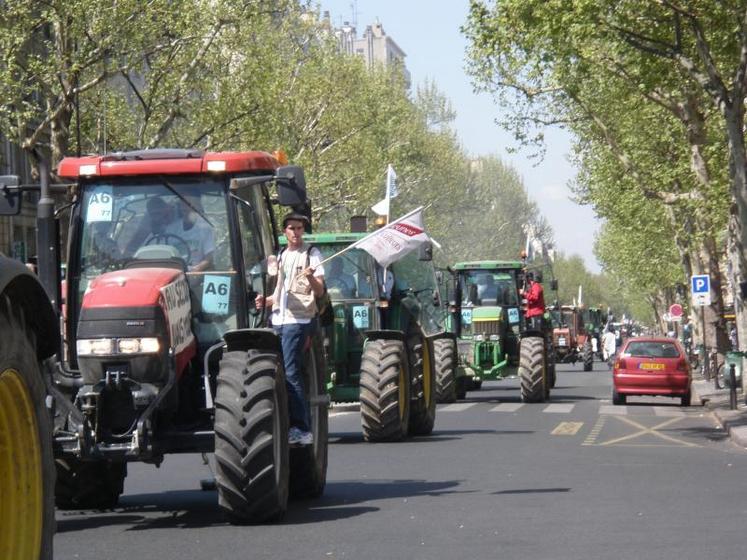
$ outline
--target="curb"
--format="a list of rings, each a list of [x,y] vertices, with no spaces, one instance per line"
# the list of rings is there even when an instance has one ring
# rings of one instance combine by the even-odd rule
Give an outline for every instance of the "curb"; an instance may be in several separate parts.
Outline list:
[[[695,382],[691,387],[693,394],[693,400],[698,401],[712,412],[732,441],[739,446],[747,448],[747,410],[743,409],[731,410],[726,403],[726,407],[717,405],[718,399],[712,399],[711,395],[707,396],[701,395]]]

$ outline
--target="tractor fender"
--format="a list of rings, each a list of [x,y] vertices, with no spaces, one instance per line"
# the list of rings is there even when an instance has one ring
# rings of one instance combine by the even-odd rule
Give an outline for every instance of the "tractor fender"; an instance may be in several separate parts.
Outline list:
[[[405,333],[401,331],[397,330],[368,330],[370,331],[365,331],[366,341],[377,340],[398,340],[406,343],[405,337]]]
[[[243,329],[228,330],[223,336],[227,346],[227,351],[268,350],[283,354],[279,336],[270,328],[247,328]]]
[[[0,295],[7,295],[10,300],[22,308],[26,322],[36,336],[37,358],[41,361],[55,354],[59,346],[60,330],[57,315],[46,292],[38,279],[23,263],[0,254]]]
[[[445,331],[427,336],[427,338],[430,342],[441,339],[449,339],[457,343],[457,337],[455,333]]]

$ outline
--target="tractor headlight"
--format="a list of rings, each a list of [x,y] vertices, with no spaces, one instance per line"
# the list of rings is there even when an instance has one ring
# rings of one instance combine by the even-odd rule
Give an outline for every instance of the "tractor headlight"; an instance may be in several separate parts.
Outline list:
[[[476,335],[475,336],[475,340],[480,342],[484,340],[485,338],[483,334],[478,334]]]
[[[158,353],[160,346],[157,338],[129,338],[127,339],[119,339],[118,344],[118,350],[120,354],[154,353]]]
[[[109,355],[113,353],[114,345],[114,340],[109,338],[103,338],[101,339],[81,339],[77,340],[77,353],[80,356],[95,355]]]
[[[490,341],[498,341],[500,340],[500,336],[496,334],[491,334],[489,338]]]
[[[160,349],[160,344],[157,338],[153,337],[145,338],[128,338],[116,339],[112,338],[92,339],[79,339],[76,344],[78,356],[126,355],[137,354],[149,354],[158,353]]]

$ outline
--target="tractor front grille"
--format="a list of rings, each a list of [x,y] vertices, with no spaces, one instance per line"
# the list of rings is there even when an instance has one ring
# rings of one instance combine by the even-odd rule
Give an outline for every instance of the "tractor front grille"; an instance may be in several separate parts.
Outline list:
[[[501,327],[501,321],[497,320],[483,321],[473,321],[473,331],[475,335],[479,334],[486,335],[499,335],[501,332],[500,325]]]

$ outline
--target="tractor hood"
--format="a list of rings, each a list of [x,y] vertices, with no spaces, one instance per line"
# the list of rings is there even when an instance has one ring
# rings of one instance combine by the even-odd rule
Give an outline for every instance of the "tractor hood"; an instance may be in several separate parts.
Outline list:
[[[129,307],[152,306],[157,305],[163,289],[176,282],[184,274],[175,269],[157,268],[134,268],[103,274],[94,279],[89,285],[85,293],[82,304],[83,309],[115,307]],[[185,282],[187,300],[189,296],[188,287]]]
[[[127,337],[140,336],[166,336],[163,341],[177,354],[194,345],[195,338],[191,328],[191,318],[192,312],[189,285],[183,271],[166,268],[134,268],[103,274],[92,281],[83,297],[78,332],[78,338],[93,338],[97,336]],[[165,328],[157,326],[161,322],[165,322]]]

